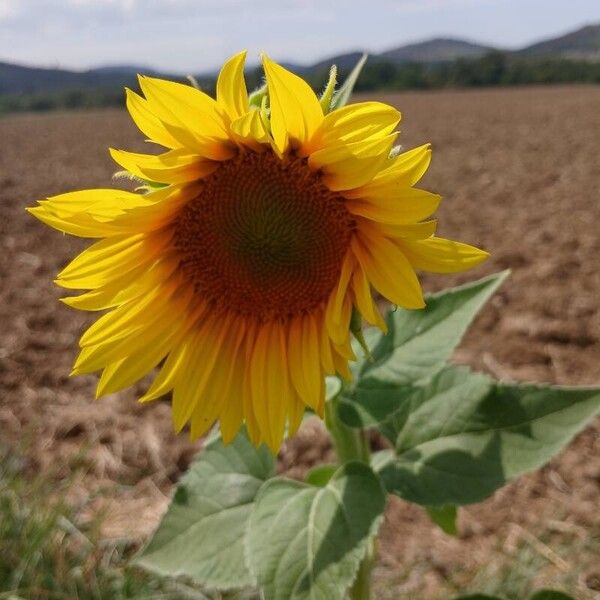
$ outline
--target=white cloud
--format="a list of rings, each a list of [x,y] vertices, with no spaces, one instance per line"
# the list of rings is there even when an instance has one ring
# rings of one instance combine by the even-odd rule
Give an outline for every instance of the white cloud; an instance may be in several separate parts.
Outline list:
[[[137,8],[139,3],[138,0],[68,0],[68,4],[76,8],[105,8],[103,7],[113,8],[126,13],[133,13]]]
[[[463,9],[461,8],[478,7],[488,4],[493,0],[399,0],[392,3],[395,4],[396,11],[399,13],[406,12],[430,12],[442,10]]]
[[[17,15],[18,11],[18,0],[0,0],[0,20],[6,20],[12,17]]]

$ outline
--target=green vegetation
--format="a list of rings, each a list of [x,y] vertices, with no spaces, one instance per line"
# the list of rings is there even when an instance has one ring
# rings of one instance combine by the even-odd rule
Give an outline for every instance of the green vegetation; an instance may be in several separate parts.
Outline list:
[[[473,87],[533,84],[584,83],[600,83],[600,62],[577,61],[557,58],[534,59],[512,58],[500,52],[491,52],[480,58],[472,60],[460,59],[452,62],[427,65],[414,63],[396,65],[389,63],[375,63],[365,69],[356,89],[367,91],[377,89],[395,90],[404,89],[431,89],[453,87]]]
[[[68,484],[59,484],[49,479],[36,478],[30,481],[20,474],[23,467],[15,457],[0,454],[0,583],[0,600],[123,600],[127,599],[160,600],[208,599],[205,595],[180,583],[166,582],[126,566],[129,559],[137,549],[127,542],[102,540],[99,535],[99,522],[83,528],[78,523],[78,514],[63,501]]]
[[[124,103],[124,94],[122,89],[98,88],[88,89],[67,89],[59,91],[45,92],[40,92],[29,94],[0,94],[0,114],[12,112],[41,112],[53,110],[62,110],[110,107],[121,107]]]
[[[357,91],[461,88],[534,84],[600,83],[600,62],[554,58],[525,58],[493,51],[478,59],[459,59],[451,62],[431,63],[404,63],[398,64],[376,58],[366,64],[356,87]],[[23,94],[0,94],[0,113],[63,110],[83,108],[118,107],[124,105],[124,94],[121,86],[116,88],[110,87],[77,89],[71,88],[58,91]],[[329,76],[329,68],[321,68],[302,74],[317,89],[323,89]],[[253,89],[262,83],[262,69],[253,69],[247,76],[249,89]],[[211,94],[214,90],[214,81],[204,79],[200,81],[200,86]],[[338,80],[344,80],[348,73],[341,69]]]
[[[127,542],[102,540],[99,534],[99,522],[82,527],[76,510],[65,503],[64,499],[69,483],[57,484],[55,480],[38,477],[31,479],[23,477],[23,465],[16,457],[0,453],[0,600],[226,600],[249,600],[254,597],[233,594],[208,596],[197,589],[179,581],[166,581],[126,565],[138,549]],[[548,530],[535,539],[524,538],[512,551],[499,547],[494,560],[480,572],[448,573],[435,597],[441,600],[453,597],[461,591],[476,590],[506,598],[525,598],[542,584],[567,591],[580,591],[582,600],[594,597],[593,588],[586,592],[580,587],[590,569],[589,560],[600,553],[600,530],[589,532],[589,536],[579,537],[576,529],[560,533]],[[405,564],[392,578],[386,577],[376,580],[375,589],[380,600],[396,600],[398,593],[411,579],[414,572],[426,572],[430,566],[420,563]],[[544,570],[554,566],[550,560],[561,561],[559,555],[569,559],[575,556],[586,557],[583,561],[570,562],[569,570],[554,569],[543,578]],[[421,596],[407,592],[406,599],[422,600]]]

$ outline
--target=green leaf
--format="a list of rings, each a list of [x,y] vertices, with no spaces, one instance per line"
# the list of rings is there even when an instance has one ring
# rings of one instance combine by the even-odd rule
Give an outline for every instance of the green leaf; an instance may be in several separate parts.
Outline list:
[[[373,363],[365,362],[362,368],[360,386],[366,382],[383,383],[413,383],[426,377],[442,368],[450,357],[470,324],[479,311],[508,275],[510,271],[504,271],[467,284],[431,295],[426,298],[426,307],[421,310],[407,310],[399,308],[387,314],[388,334],[380,337],[379,341],[372,349]]]
[[[342,388],[342,383],[339,377],[333,376],[327,376],[325,379],[325,387],[326,385],[325,395],[326,401],[329,401],[336,397],[340,392]]]
[[[533,594],[528,600],[573,600],[575,599],[571,596],[559,591],[549,590],[540,590]]]
[[[220,439],[213,442],[200,453],[178,485],[170,506],[152,539],[136,562],[141,567],[164,576],[187,576],[208,587],[225,590],[256,584],[246,565],[244,557],[243,540],[255,497],[262,484],[275,473],[275,464],[273,456],[265,446],[255,449],[243,430],[230,445],[224,445]]]
[[[263,99],[268,93],[268,87],[265,83],[250,93],[248,100],[250,108],[260,109]]]
[[[368,57],[368,54],[363,54],[342,85],[333,96],[331,103],[331,111],[345,106],[349,101],[357,80]]]
[[[512,478],[543,465],[578,433],[600,410],[600,388],[556,387],[530,384],[516,385],[499,383],[487,376],[471,372],[467,369],[450,367],[436,374],[426,385],[389,387],[387,401],[397,400],[397,410],[391,412],[388,419],[380,424],[380,429],[395,445],[395,454],[380,465],[379,472],[388,490],[410,501],[426,506],[460,505],[481,501]]]
[[[337,81],[337,69],[336,65],[332,65],[330,69],[329,78],[323,93],[320,99],[320,103],[324,114],[328,114],[331,110],[332,99]]]
[[[449,535],[456,536],[458,532],[456,523],[457,517],[457,507],[452,505],[443,505],[445,506],[435,507],[433,506],[425,507],[432,521],[440,527],[443,531]]]
[[[261,586],[266,600],[341,600],[354,579],[361,560],[365,554],[369,541],[376,533],[382,518],[385,505],[385,493],[378,478],[366,464],[350,461],[340,468],[325,487],[316,488],[297,481],[275,478],[265,483],[258,496],[250,519],[247,537],[247,556]]]
[[[427,297],[426,309],[415,311],[398,309],[389,313],[386,318],[389,330],[387,335],[371,336],[369,340],[373,358],[371,362],[364,361],[355,372],[357,381],[350,398],[346,397],[339,401],[339,417],[350,427],[365,428],[374,427],[402,408],[398,395],[399,388],[409,391],[413,388],[403,386],[424,381],[444,367],[470,324],[479,311],[508,275],[510,271],[504,271],[465,285],[453,288]]]
[[[328,464],[321,464],[323,465],[318,465],[309,470],[305,478],[306,483],[314,486],[321,487],[325,487],[338,469],[338,465]]]

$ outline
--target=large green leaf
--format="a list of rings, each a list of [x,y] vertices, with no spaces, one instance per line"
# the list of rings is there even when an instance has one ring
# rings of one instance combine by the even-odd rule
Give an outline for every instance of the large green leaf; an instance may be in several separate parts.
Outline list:
[[[385,388],[390,385],[414,383],[427,378],[445,366],[469,325],[482,307],[508,275],[510,271],[503,271],[465,285],[449,289],[426,297],[426,307],[422,310],[395,309],[387,314],[388,334],[383,336],[376,328],[365,329],[364,334],[372,354],[372,361],[367,360],[358,342],[352,344],[358,360],[350,365],[356,383],[351,398],[342,399],[339,404],[340,417],[351,427],[373,427],[386,418],[389,411],[395,409],[395,404],[386,403]]]
[[[388,334],[380,337],[378,342],[372,349],[373,363],[365,362],[361,372],[359,387],[369,382],[373,384],[391,383],[395,384],[412,383],[428,376],[443,367],[462,338],[467,328],[484,304],[504,280],[510,272],[504,271],[465,285],[453,288],[427,297],[425,309],[419,310],[407,310],[399,308],[387,314]]]
[[[395,444],[395,452],[387,453],[387,463],[377,466],[388,490],[406,499],[426,506],[459,505],[480,501],[514,477],[543,465],[555,454],[600,411],[600,388],[574,388],[527,384],[517,385],[498,383],[491,378],[462,368],[449,367],[436,375],[426,384],[419,386],[398,386],[388,390],[389,398],[397,398],[398,409],[380,424],[380,430]]]
[[[275,468],[274,459],[267,447],[254,448],[243,430],[230,445],[224,445],[219,438],[201,452],[179,484],[169,508],[152,539],[136,562],[148,570],[167,576],[187,576],[208,587],[223,590],[243,587],[256,583],[245,563],[243,541],[247,524],[256,494],[265,481],[274,475]]]
[[[319,488],[283,478],[275,478],[265,483],[257,498],[255,508],[251,515],[247,536],[247,556],[261,586],[266,600],[341,600],[354,578],[360,562],[366,551],[370,540],[376,533],[382,518],[385,502],[385,494],[379,479],[366,464],[350,461],[339,469],[324,487]]]

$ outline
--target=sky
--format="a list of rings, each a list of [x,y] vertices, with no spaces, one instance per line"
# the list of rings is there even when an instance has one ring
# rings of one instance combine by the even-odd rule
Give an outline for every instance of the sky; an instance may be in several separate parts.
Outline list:
[[[30,65],[79,69],[109,64],[138,65],[174,73],[199,73],[213,70],[226,58],[243,48],[249,49],[249,62],[257,62],[259,53],[265,51],[276,60],[307,64],[329,56],[355,49],[375,52],[436,36],[458,37],[506,48],[514,48],[570,31],[585,24],[600,22],[600,0],[173,0],[0,0],[0,60]]]

